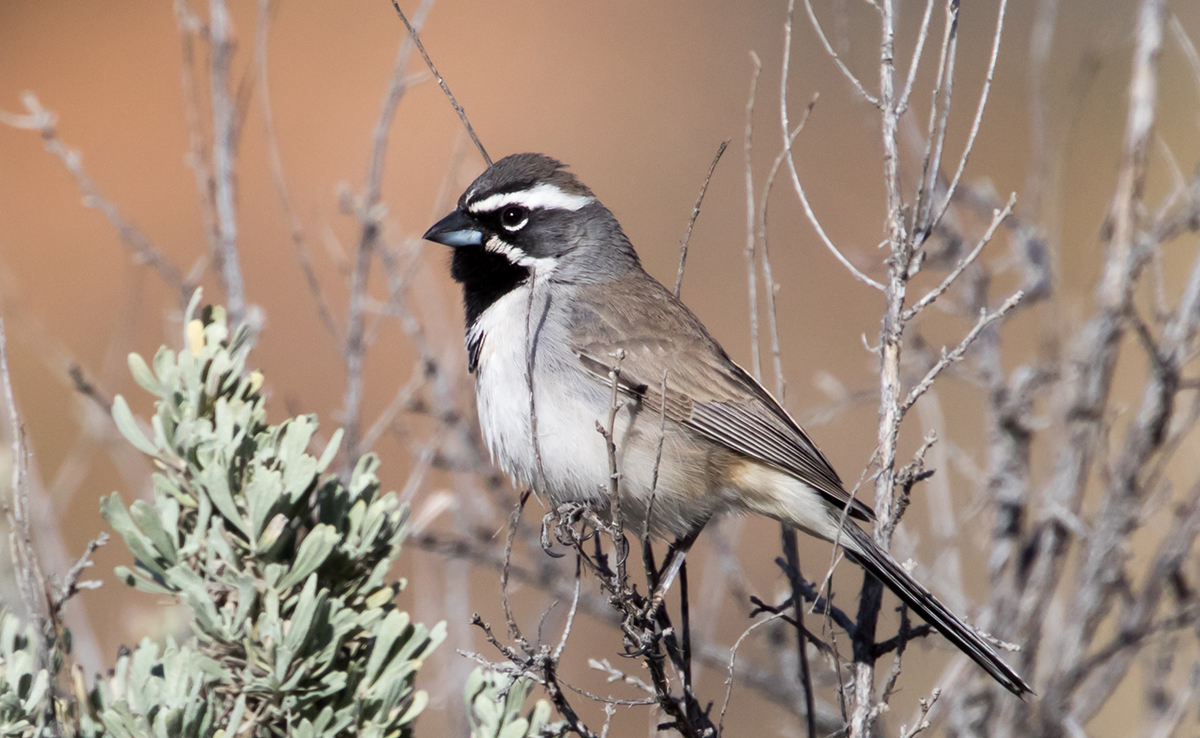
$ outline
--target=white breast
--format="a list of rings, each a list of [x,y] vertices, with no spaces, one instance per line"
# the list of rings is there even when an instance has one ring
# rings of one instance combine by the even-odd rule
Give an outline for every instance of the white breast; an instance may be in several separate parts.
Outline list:
[[[529,485],[544,477],[544,490],[556,501],[594,499],[603,495],[608,476],[608,461],[603,437],[596,431],[596,421],[607,422],[609,397],[596,382],[581,382],[582,373],[553,320],[548,320],[539,334],[533,385],[537,394],[538,454],[534,448],[530,417],[530,383],[528,379],[527,331],[532,333],[545,305],[540,288],[533,305],[536,323],[527,329],[531,289],[526,283],[502,297],[481,314],[468,333],[467,342],[481,341],[475,378],[477,403],[482,435],[494,462],[520,485]],[[536,461],[540,452],[541,470]]]
[[[521,484],[529,483],[524,464],[516,462],[532,455],[530,428],[530,405],[524,353],[526,322],[529,303],[529,286],[521,286],[502,297],[481,313],[468,332],[466,344],[479,343],[475,382],[477,405],[482,435],[494,462]]]

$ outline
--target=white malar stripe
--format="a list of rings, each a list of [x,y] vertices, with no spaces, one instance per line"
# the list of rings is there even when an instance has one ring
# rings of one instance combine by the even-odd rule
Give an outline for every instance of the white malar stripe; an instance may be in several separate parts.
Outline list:
[[[468,210],[473,213],[492,212],[509,205],[519,205],[529,209],[552,209],[576,211],[594,202],[593,197],[567,193],[555,185],[547,183],[541,183],[529,189],[515,192],[501,193],[490,196],[469,205]]]
[[[538,275],[546,275],[556,264],[558,260],[551,258],[538,258],[530,256],[523,251],[503,241],[499,237],[493,236],[484,244],[487,251],[502,255],[515,265],[533,269]]]

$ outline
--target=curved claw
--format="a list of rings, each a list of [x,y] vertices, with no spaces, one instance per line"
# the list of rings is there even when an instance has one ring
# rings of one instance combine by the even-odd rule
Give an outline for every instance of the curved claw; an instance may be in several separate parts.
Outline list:
[[[550,529],[551,515],[549,514],[543,517],[540,541],[541,547],[545,553],[553,558],[562,558],[566,555],[562,553],[557,553],[552,550],[552,543],[550,539]]]

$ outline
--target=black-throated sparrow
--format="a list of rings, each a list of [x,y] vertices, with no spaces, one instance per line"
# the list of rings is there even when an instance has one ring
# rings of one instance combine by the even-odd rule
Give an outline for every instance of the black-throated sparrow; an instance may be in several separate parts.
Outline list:
[[[606,504],[610,470],[605,442],[595,429],[611,412],[611,372],[618,367],[622,404],[612,433],[618,450],[622,511],[627,527],[677,539],[684,552],[712,516],[731,511],[761,514],[843,546],[849,555],[1011,692],[1020,696],[1031,689],[979,635],[947,609],[853,521],[873,521],[873,510],[847,494],[836,472],[809,437],[768,392],[731,359],[688,308],[645,271],[613,214],[562,163],[541,154],[514,154],[494,163],[462,194],[455,211],[429,229],[423,238],[454,247],[451,276],[463,286],[469,371],[474,373],[482,434],[495,462],[521,485],[529,485],[552,500]],[[661,434],[662,452],[657,485],[651,492]],[[660,422],[665,393],[665,426]]]

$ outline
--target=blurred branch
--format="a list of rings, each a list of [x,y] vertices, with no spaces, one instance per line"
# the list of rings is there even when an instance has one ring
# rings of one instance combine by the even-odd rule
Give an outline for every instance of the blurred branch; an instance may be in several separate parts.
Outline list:
[[[190,150],[187,158],[188,166],[192,169],[200,211],[202,226],[210,257],[217,266],[219,273],[222,260],[220,239],[216,222],[215,205],[215,185],[209,165],[209,157],[200,120],[199,106],[200,98],[196,83],[194,38],[202,34],[203,29],[200,21],[190,9],[187,0],[174,0],[173,5],[181,46],[181,83],[183,95],[185,116],[188,129]],[[185,301],[191,296],[187,294]]]
[[[773,279],[769,252],[768,225],[768,205],[778,171],[784,161],[790,154],[792,143],[804,128],[817,99],[815,95],[805,109],[797,126],[788,133],[784,146],[773,162],[765,179],[760,198],[758,209],[757,238],[761,248],[761,260],[765,290],[767,299],[768,326],[771,338],[772,364],[775,381],[775,397],[782,405],[785,401],[786,380],[783,373],[777,319],[776,298],[779,287]],[[756,368],[755,379],[761,383],[765,382],[760,368]],[[760,352],[756,345],[756,353]]]
[[[1067,442],[1059,455],[1056,471],[1047,491],[1048,502],[1071,512],[1078,510],[1090,468],[1104,436],[1104,420],[1126,314],[1147,253],[1139,242],[1138,225],[1157,96],[1157,61],[1161,46],[1164,6],[1160,0],[1143,0],[1140,6],[1136,45],[1130,84],[1123,161],[1112,205],[1107,254],[1098,288],[1099,310],[1084,328],[1068,365],[1069,413],[1067,417]],[[1111,600],[1114,572],[1108,567],[1127,529],[1119,522],[1129,500],[1128,493],[1115,488],[1118,496],[1104,513],[1090,539],[1077,578],[1079,583],[1062,640],[1062,663],[1065,671],[1080,663]],[[1025,596],[1031,607],[1050,598],[1059,573],[1067,529],[1054,525],[1044,527],[1032,578]],[[1073,686],[1061,675],[1046,688],[1044,708],[1058,720],[1065,719]]]
[[[1176,511],[1174,525],[1159,545],[1143,579],[1144,583],[1137,597],[1128,606],[1119,624],[1116,635],[1069,670],[1063,678],[1065,692],[1079,690],[1072,716],[1084,723],[1107,701],[1132,664],[1134,651],[1149,639],[1161,633],[1191,626],[1200,621],[1200,598],[1194,594],[1178,602],[1175,613],[1159,619],[1154,618],[1162,598],[1172,588],[1171,581],[1178,581],[1190,559],[1200,525],[1200,483],[1193,486],[1187,501]]]
[[[166,286],[174,292],[180,306],[186,305],[194,287],[185,281],[178,268],[133,225],[124,217],[113,203],[102,196],[82,165],[82,158],[79,152],[70,148],[58,137],[55,114],[43,108],[34,94],[27,92],[21,98],[27,112],[21,115],[0,110],[0,123],[19,129],[36,131],[42,138],[47,151],[58,157],[75,180],[81,194],[84,207],[95,208],[101,211],[116,230],[121,240],[132,251],[135,263],[147,264],[153,267]]]
[[[761,377],[761,354],[759,338],[757,285],[756,248],[755,234],[756,222],[752,158],[753,148],[753,120],[758,80],[763,66],[757,54],[752,51],[750,54],[753,65],[749,95],[745,108],[744,157],[746,202],[746,244],[744,252],[747,268],[749,311],[749,324],[751,347],[751,364],[753,377]]]
[[[311,255],[301,222],[292,203],[284,173],[270,96],[268,73],[269,30],[272,6],[272,0],[259,0],[255,40],[255,52],[258,74],[258,89],[264,124],[268,163],[296,255],[317,308],[318,314],[326,330],[341,351],[343,340],[312,263]]]
[[[237,229],[235,196],[236,116],[235,103],[230,98],[228,87],[233,44],[229,36],[231,31],[229,15],[224,0],[210,0],[208,35],[210,46],[210,69],[209,82],[213,121],[213,145],[212,149],[214,198],[221,259],[221,278],[226,294],[226,305],[232,326],[240,325],[245,319],[246,307],[245,292],[237,248]]]
[[[352,206],[352,210],[359,222],[360,231],[347,311],[344,353],[347,375],[342,411],[342,421],[346,436],[346,471],[352,470],[362,452],[360,415],[363,390],[362,368],[366,350],[364,308],[373,253],[380,234],[381,220],[386,209],[381,203],[382,178],[390,129],[397,108],[408,89],[408,64],[416,34],[415,29],[401,40],[389,82],[372,136],[372,149],[362,194]],[[433,3],[433,0],[423,0],[414,18],[419,29]]]
[[[88,377],[85,370],[80,364],[73,362],[68,365],[67,370],[76,391],[91,401],[107,415],[111,415],[112,409],[112,399]]]
[[[100,582],[80,581],[83,571],[91,565],[90,558],[96,548],[105,544],[108,538],[104,534],[88,544],[83,555],[69,569],[63,582],[55,587],[47,577],[34,542],[29,473],[29,453],[26,447],[24,428],[20,420],[8,364],[7,339],[2,319],[0,321],[0,374],[12,440],[10,464],[12,468],[11,485],[8,498],[0,502],[5,512],[14,574],[25,612],[39,638],[33,649],[36,660],[35,671],[45,670],[50,676],[46,735],[56,735],[59,729],[58,675],[72,649],[72,639],[64,624],[64,606],[81,589],[95,589]],[[76,647],[90,662],[95,660],[95,642],[86,624],[80,631]],[[42,530],[43,537],[55,539],[51,532]]]
[[[0,370],[12,439],[11,456],[12,471],[10,497],[4,505],[9,529],[10,549],[19,591],[26,611],[42,641],[37,647],[38,669],[52,669],[57,630],[53,620],[53,610],[50,600],[50,589],[34,546],[29,503],[28,472],[28,456],[25,446],[25,433],[19,418],[7,358],[7,341],[2,321],[0,321]]]

